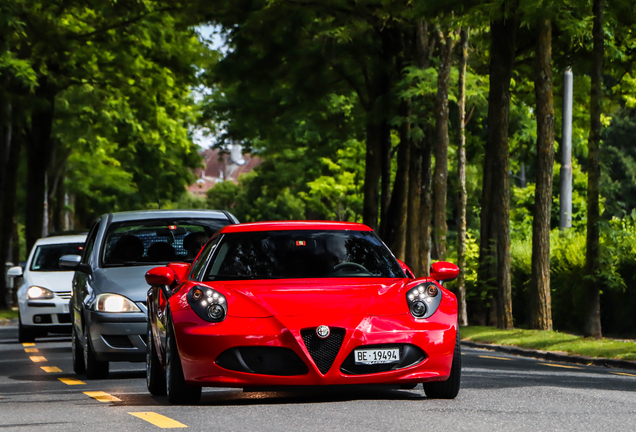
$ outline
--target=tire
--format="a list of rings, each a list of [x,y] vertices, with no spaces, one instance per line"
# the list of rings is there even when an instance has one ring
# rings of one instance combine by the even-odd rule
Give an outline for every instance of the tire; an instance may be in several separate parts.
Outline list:
[[[25,326],[23,326],[21,316],[19,313],[19,321],[18,338],[20,343],[23,343],[34,342],[36,337],[36,331],[31,329],[29,329]]]
[[[199,402],[201,395],[201,387],[191,386],[185,382],[182,366],[178,352],[176,341],[174,335],[173,325],[170,318],[167,323],[166,348],[166,385],[168,400],[170,404],[195,404]]]
[[[166,395],[166,377],[158,357],[157,352],[152,333],[152,325],[148,322],[148,341],[146,349],[146,382],[148,390],[153,396],[162,396]]]
[[[103,379],[107,377],[109,373],[109,362],[105,361],[101,361],[96,358],[92,345],[90,335],[88,331],[88,327],[84,327],[85,342],[83,349],[83,353],[85,369],[85,374],[88,379]]]
[[[85,365],[83,355],[83,349],[79,343],[74,325],[72,325],[71,341],[73,369],[76,374],[85,374]]]
[[[459,332],[458,330],[450,375],[446,381],[423,383],[424,392],[427,398],[442,399],[454,399],[458,394],[460,389],[461,373],[461,352],[459,336]]]

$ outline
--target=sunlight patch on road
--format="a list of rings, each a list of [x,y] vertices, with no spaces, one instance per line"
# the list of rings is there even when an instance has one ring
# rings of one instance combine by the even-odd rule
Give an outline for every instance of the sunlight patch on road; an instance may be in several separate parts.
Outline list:
[[[130,412],[129,414],[146,421],[152,424],[161,428],[186,428],[189,427],[177,421],[156,413],[152,412]]]
[[[122,400],[118,398],[102,391],[93,391],[91,392],[82,392],[85,394],[92,398],[93,398],[100,402],[117,402]]]
[[[477,356],[481,358],[492,359],[496,359],[501,360],[512,361],[513,359],[501,357],[491,356],[483,355]]]
[[[55,366],[42,366],[41,369],[48,373],[54,373],[61,372],[63,371],[59,368]]]
[[[544,365],[546,366],[563,368],[574,369],[581,369],[581,367],[572,366],[556,364],[543,363],[539,363],[540,365]]]
[[[624,376],[627,376],[636,377],[636,374],[625,373],[619,372],[612,372],[612,374]]]
[[[31,361],[36,362],[45,362],[48,360],[45,357],[41,356],[30,356]]]
[[[85,383],[79,380],[71,378],[58,378],[60,381],[68,385],[85,385]]]

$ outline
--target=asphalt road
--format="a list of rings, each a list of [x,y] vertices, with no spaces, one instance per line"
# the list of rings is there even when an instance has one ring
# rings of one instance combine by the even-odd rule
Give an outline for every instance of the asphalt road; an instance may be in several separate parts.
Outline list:
[[[169,406],[165,398],[154,398],[146,391],[144,364],[112,363],[110,377],[105,380],[91,381],[72,373],[70,342],[68,336],[37,339],[33,347],[17,343],[17,327],[0,327],[0,430],[36,431],[151,431],[166,427],[187,427],[193,430],[218,431],[378,431],[382,432],[439,430],[448,431],[636,431],[636,372],[625,370],[560,364],[472,349],[463,348],[462,390],[456,400],[427,400],[420,386],[413,390],[357,389],[348,391],[336,390],[320,392],[244,392],[234,389],[206,389],[198,406]]]

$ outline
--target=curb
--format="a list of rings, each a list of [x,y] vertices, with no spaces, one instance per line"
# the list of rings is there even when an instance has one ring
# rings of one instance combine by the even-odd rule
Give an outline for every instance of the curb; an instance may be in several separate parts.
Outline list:
[[[535,350],[517,347],[482,343],[478,343],[466,341],[460,341],[461,345],[466,347],[484,349],[520,356],[535,358],[551,361],[555,361],[585,365],[591,365],[596,366],[636,370],[636,361],[610,359],[571,355],[554,352]]]

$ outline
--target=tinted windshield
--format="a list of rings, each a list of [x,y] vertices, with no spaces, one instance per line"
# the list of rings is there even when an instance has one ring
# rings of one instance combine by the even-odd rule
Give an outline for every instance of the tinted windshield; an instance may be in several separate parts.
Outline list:
[[[291,231],[251,232],[226,234],[215,252],[215,256],[206,273],[205,280],[226,280],[288,278],[319,278],[362,277],[403,278],[404,274],[392,254],[373,232],[351,231],[319,231],[297,230]]]
[[[30,268],[31,271],[68,271],[68,269],[61,269],[59,266],[59,258],[64,255],[81,255],[84,243],[70,243],[66,244],[41,245],[37,247]]]
[[[161,263],[185,261],[192,261],[213,233],[225,225],[229,224],[229,220],[205,219],[154,219],[156,220],[132,221],[113,223],[109,226],[101,256],[104,266],[145,265]]]

